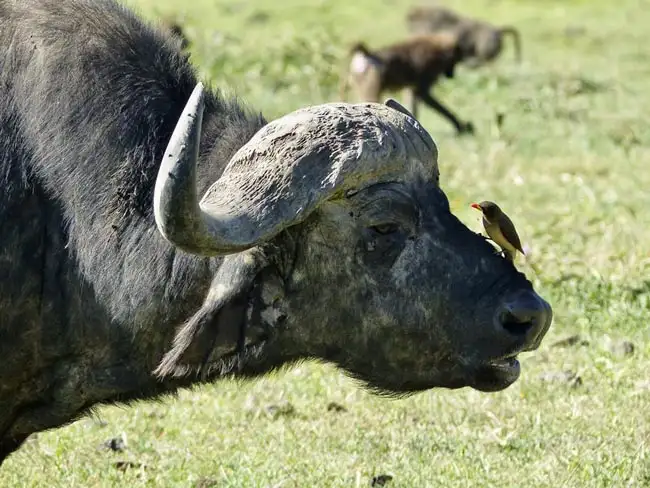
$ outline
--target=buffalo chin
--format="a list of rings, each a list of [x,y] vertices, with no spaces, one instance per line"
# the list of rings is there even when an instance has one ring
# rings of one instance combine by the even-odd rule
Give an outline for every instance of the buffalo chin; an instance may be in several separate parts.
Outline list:
[[[348,374],[361,382],[367,389],[380,396],[396,398],[403,398],[434,389],[447,389],[452,390],[468,388],[483,392],[496,392],[504,390],[516,382],[520,375],[520,364],[516,357],[512,357],[489,361],[472,367],[447,371],[436,378],[432,378],[422,381],[404,381],[397,384],[392,382],[388,383],[385,378],[379,378],[375,377],[369,378],[365,375],[348,370]]]
[[[503,359],[497,361],[493,361],[482,366],[476,370],[473,381],[469,386],[481,392],[495,392],[504,390],[514,383],[519,378],[521,370],[519,361],[514,357]]]

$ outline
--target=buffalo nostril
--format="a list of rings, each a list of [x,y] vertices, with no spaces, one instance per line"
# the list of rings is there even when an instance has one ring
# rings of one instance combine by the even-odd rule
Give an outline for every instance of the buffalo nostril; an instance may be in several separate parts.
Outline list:
[[[519,338],[516,341],[524,341],[523,350],[528,351],[536,349],[550,326],[552,319],[552,310],[549,304],[540,297],[533,291],[523,291],[510,296],[500,308],[495,317],[496,325],[504,332],[511,337]]]
[[[516,335],[526,335],[535,324],[535,318],[533,314],[527,313],[527,311],[519,309],[509,309],[501,312],[500,317],[500,322],[502,327],[511,334]]]

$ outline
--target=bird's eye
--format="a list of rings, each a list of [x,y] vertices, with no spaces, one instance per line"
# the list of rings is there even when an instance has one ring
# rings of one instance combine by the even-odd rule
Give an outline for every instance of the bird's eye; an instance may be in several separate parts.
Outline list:
[[[399,225],[395,223],[384,223],[386,224],[381,224],[369,227],[374,231],[379,234],[384,235],[394,233],[399,230]]]

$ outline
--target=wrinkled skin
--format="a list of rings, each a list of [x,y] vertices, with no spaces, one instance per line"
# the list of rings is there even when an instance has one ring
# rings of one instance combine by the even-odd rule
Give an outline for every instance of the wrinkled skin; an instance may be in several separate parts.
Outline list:
[[[270,265],[263,280],[262,323],[248,324],[245,330],[251,345],[267,339],[266,352],[280,348],[284,353],[300,351],[299,356],[325,359],[336,363],[377,391],[400,394],[437,387],[455,388],[469,386],[486,391],[502,390],[518,378],[518,368],[489,367],[490,360],[536,348],[550,323],[550,310],[534,293],[528,282],[481,237],[471,232],[450,213],[446,197],[436,183],[417,179],[408,184],[390,182],[373,186],[346,199],[325,203],[306,225],[279,237],[273,244],[257,250]],[[191,353],[175,359],[171,370],[185,374],[190,369],[198,370],[207,354],[218,371],[224,370],[222,355],[228,353],[227,345],[220,353],[210,352],[214,339],[199,335],[177,343],[176,350],[191,349]],[[503,323],[503,307],[510,307],[521,315],[528,304],[533,323]],[[252,367],[263,367],[263,361],[252,359]],[[188,334],[196,324],[190,323],[185,329]],[[212,289],[219,289],[225,282],[219,281]],[[267,317],[282,317],[280,323]]]
[[[486,391],[502,390],[520,375],[515,353],[536,348],[551,323],[551,307],[533,292],[531,284],[488,243],[455,219],[439,186],[435,145],[408,115],[391,119],[382,105],[350,105],[333,127],[364,126],[366,114],[376,114],[372,128],[392,119],[401,123],[392,133],[408,156],[401,172],[393,157],[373,159],[374,143],[367,139],[334,169],[334,158],[307,159],[329,175],[353,167],[347,177],[329,188],[320,178],[300,179],[305,195],[296,193],[297,186],[270,185],[276,195],[253,195],[275,231],[249,244],[229,226],[230,244],[241,249],[218,253],[205,240],[183,251],[173,234],[163,236],[161,229],[172,229],[159,215],[178,216],[183,212],[154,214],[154,184],[166,175],[157,170],[198,79],[174,40],[145,26],[129,12],[108,0],[0,0],[0,176],[4,190],[0,195],[0,372],[0,463],[32,433],[70,423],[96,405],[151,398],[200,381],[211,381],[229,373],[252,377],[300,359],[314,357],[333,362],[382,394],[401,394],[436,387],[472,387]],[[178,160],[180,169],[196,167],[197,198],[234,171],[229,162],[268,122],[215,92],[206,92],[200,139],[197,161]],[[300,220],[277,222],[277,216],[299,198],[306,197]],[[331,107],[317,110],[334,119],[341,110]],[[270,178],[280,172],[280,163],[268,166]],[[237,188],[232,186],[225,201],[233,200]],[[289,175],[300,174],[298,166],[287,169]]]
[[[528,341],[528,347],[536,346],[546,324],[519,336],[507,333],[497,321],[495,310],[505,301],[514,300],[514,293],[531,289],[525,280],[499,258],[484,240],[468,231],[450,212],[446,197],[434,182],[417,180],[409,184],[388,183],[376,186],[344,202],[334,202],[324,205],[316,227],[307,234],[305,247],[300,254],[300,266],[293,275],[305,277],[293,285],[299,292],[289,298],[291,315],[301,317],[299,323],[316,323],[302,345],[314,355],[333,360],[377,389],[398,392],[422,390],[437,386],[458,387],[469,385],[482,390],[498,390],[508,385],[515,377],[479,373],[489,360],[521,348]],[[315,329],[321,332],[320,341],[315,340]],[[317,292],[327,287],[332,290],[326,294]],[[380,224],[381,234],[370,226]],[[327,265],[333,262],[342,263],[335,267]]]

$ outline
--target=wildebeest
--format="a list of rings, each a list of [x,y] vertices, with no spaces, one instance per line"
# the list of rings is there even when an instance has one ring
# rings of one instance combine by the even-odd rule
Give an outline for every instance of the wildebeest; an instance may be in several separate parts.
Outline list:
[[[334,363],[378,392],[404,394],[437,387],[502,391],[519,377],[518,352],[536,349],[551,323],[551,307],[534,292],[531,283],[485,241],[455,218],[439,182],[436,146],[427,132],[409,115],[383,104],[327,104],[303,109],[271,122],[238,101],[202,84],[171,34],[147,25],[115,0],[0,0],[0,281],[0,461],[17,449],[31,433],[68,424],[96,405],[150,398],[201,381],[211,381],[228,374],[255,376],[304,358],[317,358]]]
[[[432,88],[441,77],[453,78],[456,66],[463,58],[463,53],[460,49],[455,35],[443,33],[419,35],[372,50],[361,42],[355,43],[350,50],[350,60],[341,78],[339,91],[341,100],[345,100],[348,86],[351,85],[358,99],[377,103],[383,92],[392,90],[407,89],[409,93],[411,112],[414,117],[418,118],[418,105],[421,101],[438,113],[453,125],[458,134],[474,132],[473,123],[462,121],[430,93]]]
[[[521,61],[521,43],[519,31],[514,26],[496,26],[484,21],[463,16],[447,8],[439,6],[415,6],[408,11],[406,17],[408,31],[414,34],[420,34],[440,32],[450,32],[458,36],[459,45],[464,54],[464,62],[471,67],[478,67],[492,61],[498,57],[503,48],[503,39],[505,35],[510,35],[513,40],[516,61]]]

